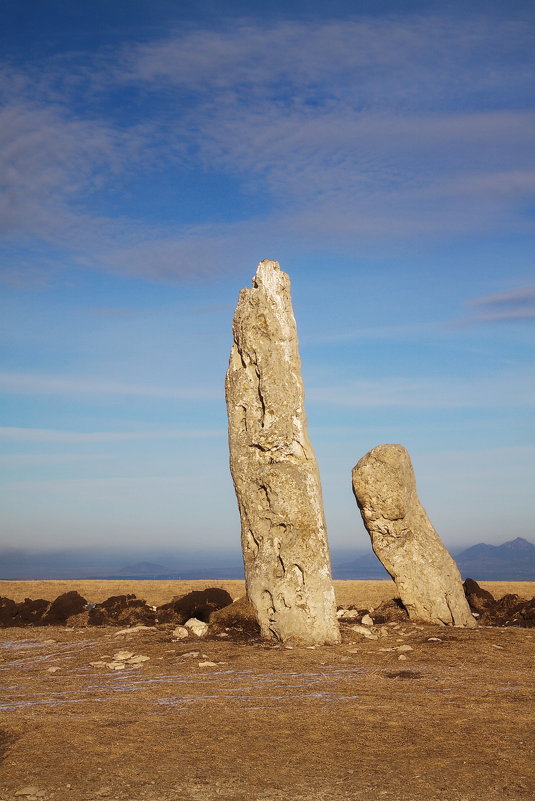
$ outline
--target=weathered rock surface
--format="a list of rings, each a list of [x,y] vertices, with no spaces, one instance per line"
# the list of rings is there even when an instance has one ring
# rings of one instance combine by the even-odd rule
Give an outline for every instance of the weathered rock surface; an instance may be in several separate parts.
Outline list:
[[[188,629],[184,626],[181,625],[176,627],[172,632],[173,639],[179,640],[188,638],[190,633]]]
[[[205,637],[208,633],[208,624],[196,618],[192,618],[184,623],[185,628],[190,631],[196,636],[200,638]]]
[[[247,594],[256,611],[263,637],[306,644],[338,643],[340,639],[331,574],[318,468],[307,430],[296,326],[291,303],[289,278],[276,261],[264,260],[259,265],[251,288],[241,291],[233,323],[234,340],[226,381],[226,395],[229,423],[230,463],[240,514]]]
[[[353,490],[365,525],[370,535],[374,552],[395,581],[401,599],[411,618],[434,623],[471,627],[476,625],[463,591],[461,576],[453,559],[444,547],[418,499],[414,473],[408,452],[401,445],[385,444],[372,449],[358,463],[353,470]]]

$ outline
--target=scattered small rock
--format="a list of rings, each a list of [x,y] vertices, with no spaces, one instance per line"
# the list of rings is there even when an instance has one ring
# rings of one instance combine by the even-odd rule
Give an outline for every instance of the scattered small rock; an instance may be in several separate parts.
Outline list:
[[[133,634],[138,633],[144,631],[156,630],[156,626],[142,625],[133,626],[119,630],[114,636]]]
[[[184,639],[189,637],[189,629],[182,625],[177,627],[173,630],[172,635],[173,639],[178,640]]]
[[[374,625],[374,621],[370,615],[369,614],[365,614],[361,619],[361,624],[362,624],[366,626],[372,626]]]
[[[428,639],[427,637],[427,642],[442,642],[442,639],[437,637],[429,637]]]
[[[403,645],[396,647],[396,650],[399,652],[408,652],[413,650],[413,648],[409,645]]]
[[[15,796],[34,796],[41,792],[43,793],[46,791],[41,791],[39,787],[35,786],[28,786],[22,788],[15,792]]]
[[[52,673],[54,673],[60,670],[60,667],[58,666],[55,666],[47,668],[47,672]]]
[[[116,661],[122,661],[127,660],[133,657],[135,652],[122,650],[117,652],[113,655],[113,660]]]
[[[149,658],[151,657],[144,655],[137,655],[133,656],[127,660],[127,664],[131,665],[143,663],[151,659]]]
[[[217,666],[217,663],[216,663],[212,661],[201,661],[203,662],[199,662],[198,665],[200,667],[210,667]]]
[[[196,618],[191,618],[183,625],[188,629],[196,636],[200,638],[205,637],[208,632],[208,624]]]
[[[370,631],[370,629],[365,625],[359,624],[355,624],[350,627],[352,631],[354,631],[359,634],[360,634],[369,639],[378,639],[378,636]]]
[[[398,659],[399,661],[403,661],[407,660],[408,657],[407,656],[403,654],[399,654]]]

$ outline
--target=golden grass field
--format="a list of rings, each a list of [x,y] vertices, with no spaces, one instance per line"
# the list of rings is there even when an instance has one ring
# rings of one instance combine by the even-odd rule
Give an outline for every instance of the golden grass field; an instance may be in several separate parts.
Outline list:
[[[406,623],[376,627],[377,639],[367,639],[344,626],[341,646],[293,649],[241,635],[174,641],[170,624],[123,635],[114,627],[72,628],[49,627],[0,629],[0,801],[43,798],[52,801],[384,801],[530,801],[535,797],[533,721],[535,629],[493,628],[459,629]],[[98,582],[0,582],[0,593],[19,600],[28,597],[52,598],[74,588],[93,602],[131,591],[154,605],[203,586],[222,586],[234,596],[243,594],[243,582]],[[390,581],[335,582],[339,604],[369,607],[394,594]],[[117,672],[103,666],[121,648],[150,659]],[[490,582],[482,584],[497,596],[510,591],[530,598],[535,583]],[[15,795],[31,786],[35,795]]]
[[[25,598],[52,600],[62,593],[75,589],[90,602],[98,603],[113,595],[132,593],[153,605],[158,605],[168,602],[173,596],[208,587],[218,587],[227,590],[233,598],[245,594],[244,580],[195,580],[191,581],[123,580],[106,581],[102,580],[75,580],[71,581],[53,580],[41,581],[0,581],[0,596],[8,597],[16,601],[21,601]],[[367,581],[333,581],[338,605],[373,606],[395,596],[395,584],[389,580],[371,580]],[[535,596],[535,582],[480,582],[481,586],[488,590],[498,599],[508,593],[514,593],[527,599]]]

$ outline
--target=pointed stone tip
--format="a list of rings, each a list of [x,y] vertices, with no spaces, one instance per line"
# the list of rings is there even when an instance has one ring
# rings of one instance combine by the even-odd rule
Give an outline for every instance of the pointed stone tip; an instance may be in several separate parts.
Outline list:
[[[259,262],[256,273],[253,279],[252,286],[255,288],[263,287],[267,292],[272,294],[278,292],[285,275],[281,269],[278,261],[269,259],[265,259]]]

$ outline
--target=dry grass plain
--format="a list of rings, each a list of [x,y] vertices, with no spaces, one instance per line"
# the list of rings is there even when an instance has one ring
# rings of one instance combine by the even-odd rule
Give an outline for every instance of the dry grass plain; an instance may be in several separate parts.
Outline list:
[[[467,630],[409,624],[382,627],[386,635],[368,641],[346,628],[342,646],[286,649],[275,644],[237,637],[173,642],[170,625],[123,636],[112,628],[77,629],[45,628],[0,630],[0,800],[16,800],[15,792],[31,784],[46,799],[77,801],[284,801],[439,801],[527,801],[535,796],[533,748],[533,648],[535,630],[486,628]],[[243,593],[243,582],[127,582],[0,582],[0,594],[16,599],[57,596],[62,591],[75,588],[94,603],[114,594],[133,592],[155,605],[195,588],[220,585],[235,596]],[[393,594],[391,581],[335,583],[339,604],[370,607]],[[151,659],[118,672],[89,664],[124,648]],[[535,583],[487,583],[482,584],[497,596],[509,591],[531,598]]]
[[[86,580],[69,581],[57,580],[35,581],[10,581],[0,580],[0,596],[8,597],[18,602],[26,598],[52,600],[62,593],[75,589],[92,603],[98,603],[113,595],[133,593],[139,598],[144,598],[150,605],[159,605],[167,602],[175,595],[180,595],[207,587],[217,587],[227,590],[232,597],[244,595],[245,589],[244,580],[194,580],[190,581],[124,580]],[[395,596],[395,584],[388,580],[370,580],[368,581],[333,581],[338,605],[376,605],[383,601]],[[508,593],[514,593],[527,599],[535,596],[535,582],[495,582],[480,582],[480,586],[490,591],[497,599]]]

